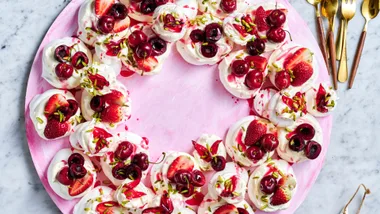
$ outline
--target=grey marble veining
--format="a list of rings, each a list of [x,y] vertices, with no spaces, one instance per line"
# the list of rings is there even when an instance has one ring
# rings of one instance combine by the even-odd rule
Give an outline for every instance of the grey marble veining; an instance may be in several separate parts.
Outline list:
[[[34,169],[25,137],[24,128],[24,99],[27,80],[31,64],[38,46],[49,26],[62,9],[69,3],[65,0],[40,0],[36,1],[16,0],[0,0],[0,74],[0,110],[1,114],[0,133],[0,201],[1,213],[59,213],[59,211],[46,193]],[[369,29],[362,59],[353,90],[346,90],[346,85],[340,84],[339,93],[339,105],[334,115],[334,122],[331,142],[324,166],[316,183],[305,201],[296,213],[301,214],[338,214],[360,183],[366,184],[372,190],[361,213],[375,214],[380,213],[380,187],[379,183],[380,175],[380,161],[379,157],[380,145],[380,110],[380,86],[378,77],[380,64],[380,16],[370,23]],[[364,21],[361,15],[357,15],[350,23],[349,29],[348,52],[349,67],[351,64]],[[314,9],[304,0],[289,0],[293,5],[306,20],[313,32],[315,32]],[[351,213],[355,213],[359,203],[359,196],[353,203]]]

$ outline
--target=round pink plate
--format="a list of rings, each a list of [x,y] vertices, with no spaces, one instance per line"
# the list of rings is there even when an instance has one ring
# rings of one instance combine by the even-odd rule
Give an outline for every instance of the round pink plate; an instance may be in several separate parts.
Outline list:
[[[191,140],[196,140],[202,133],[212,133],[224,137],[229,127],[235,122],[241,118],[249,115],[248,101],[236,99],[226,91],[219,80],[217,66],[194,66],[187,63],[183,60],[174,47],[172,52],[159,75],[149,77],[136,75],[127,78],[123,77],[119,78],[131,92],[132,104],[132,117],[120,130],[126,129],[149,139],[150,152],[153,159],[157,158],[162,152],[172,150],[192,152]],[[77,200],[69,201],[63,200],[53,192],[48,183],[46,174],[49,163],[57,151],[70,146],[68,138],[48,142],[39,137],[34,128],[29,116],[29,103],[35,95],[42,93],[52,87],[41,77],[42,69],[42,51],[45,45],[50,41],[75,34],[77,26],[77,19],[78,9],[84,0],[72,0],[53,23],[39,47],[32,66],[28,83],[25,106],[26,132],[29,146],[36,170],[46,190],[59,209],[64,213],[71,213]],[[319,120],[323,130],[324,138],[322,154],[316,160],[294,165],[294,169],[298,180],[298,190],[288,210],[276,212],[276,214],[292,214],[304,200],[315,181],[322,167],[330,140],[332,117],[327,117]],[[307,25],[291,5],[285,0],[277,0],[289,9],[288,21],[293,40],[298,44],[308,47],[314,52],[320,69],[318,81],[329,81],[327,71],[318,45]]]

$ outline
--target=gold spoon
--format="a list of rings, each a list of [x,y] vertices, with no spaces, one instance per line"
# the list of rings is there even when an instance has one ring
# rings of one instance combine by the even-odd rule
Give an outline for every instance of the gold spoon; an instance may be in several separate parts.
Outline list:
[[[360,39],[359,43],[354,60],[354,63],[352,67],[351,75],[349,81],[349,87],[347,88],[351,89],[353,85],[354,81],[357,71],[362,53],[365,41],[368,25],[369,21],[373,19],[377,16],[379,12],[380,6],[379,0],[364,0],[362,4],[362,14],[363,16],[366,20]]]
[[[326,17],[328,17],[329,23],[328,38],[330,54],[330,58],[332,71],[333,84],[335,91],[337,88],[337,76],[336,55],[335,47],[334,34],[334,30],[335,18],[338,8],[338,0],[323,0],[322,2],[322,6],[321,10],[322,14]]]
[[[329,65],[328,61],[326,44],[326,40],[321,15],[319,11],[319,4],[320,4],[322,0],[307,0],[307,2],[311,4],[315,7],[315,11],[316,15],[318,35],[319,37],[321,49],[325,62],[330,75],[330,73]]]

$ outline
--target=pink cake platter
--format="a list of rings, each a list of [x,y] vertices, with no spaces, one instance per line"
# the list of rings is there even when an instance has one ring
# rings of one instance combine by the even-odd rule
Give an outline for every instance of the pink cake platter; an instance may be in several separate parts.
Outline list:
[[[229,127],[242,117],[249,115],[250,109],[248,102],[234,97],[225,90],[218,77],[217,65],[213,66],[196,66],[186,63],[174,48],[164,66],[161,74],[149,77],[136,75],[117,78],[131,91],[132,107],[132,118],[118,129],[126,129],[149,139],[149,148],[153,159],[158,158],[163,152],[172,150],[190,152],[194,151],[190,140],[194,140],[204,133],[212,133],[224,138]],[[35,167],[43,185],[54,202],[63,213],[71,213],[74,206],[78,200],[66,201],[54,193],[48,183],[46,173],[51,160],[58,150],[71,146],[68,137],[53,141],[46,141],[40,138],[34,129],[33,124],[29,116],[29,103],[34,96],[52,88],[41,76],[42,70],[42,52],[45,45],[51,41],[66,36],[71,36],[75,34],[77,27],[77,18],[79,7],[85,0],[72,0],[58,17],[47,32],[36,54],[30,73],[25,101],[26,134],[30,150]],[[318,120],[323,130],[323,149],[319,158],[315,160],[293,165],[298,182],[298,188],[289,208],[283,211],[273,212],[277,214],[293,214],[306,197],[318,176],[323,164],[329,143],[332,123],[332,117],[330,116]],[[314,52],[318,63],[319,71],[318,81],[328,82],[329,78],[325,64],[318,45],[307,25],[293,7],[285,0],[276,1],[286,6],[290,10],[287,17],[290,30],[294,42],[309,48]],[[256,211],[260,214],[264,212]]]

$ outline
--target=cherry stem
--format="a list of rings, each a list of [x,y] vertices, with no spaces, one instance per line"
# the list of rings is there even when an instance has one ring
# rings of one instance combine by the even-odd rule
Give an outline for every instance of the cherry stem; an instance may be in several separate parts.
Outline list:
[[[164,151],[162,154],[163,155],[162,159],[158,162],[153,162],[149,161],[149,164],[159,164],[163,162],[165,160],[166,154]]]
[[[291,41],[293,41],[291,34],[288,30],[283,30],[288,33]]]

